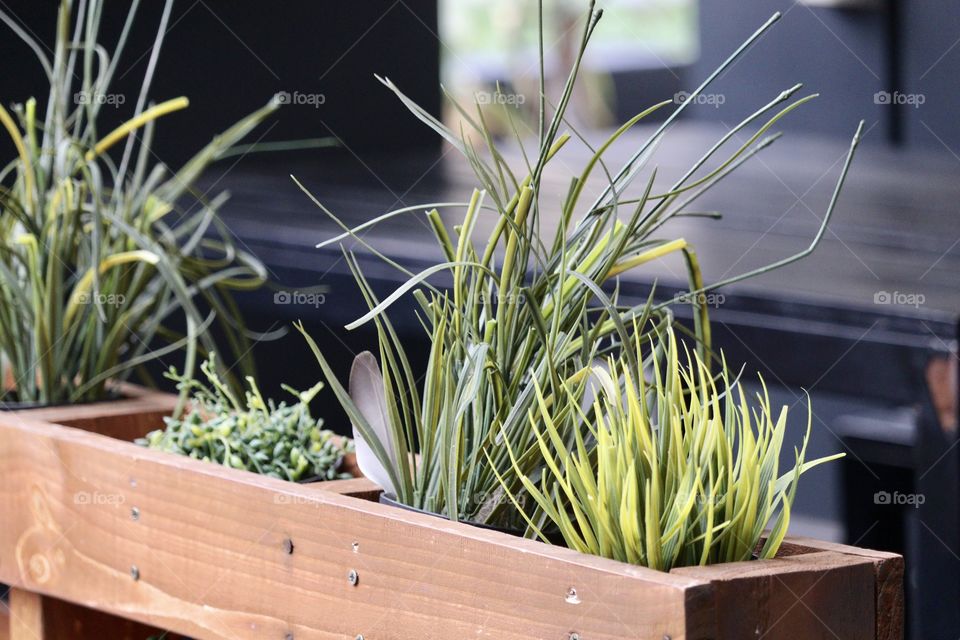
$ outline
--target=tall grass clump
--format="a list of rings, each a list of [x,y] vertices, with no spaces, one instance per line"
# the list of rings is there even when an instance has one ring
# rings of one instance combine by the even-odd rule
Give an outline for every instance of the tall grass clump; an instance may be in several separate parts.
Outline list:
[[[552,404],[537,388],[537,409],[528,416],[544,465],[539,478],[528,477],[508,440],[504,443],[522,485],[538,509],[571,549],[657,569],[749,560],[757,550],[760,558],[773,558],[787,532],[791,509],[801,473],[841,455],[805,461],[812,416],[808,405],[807,429],[792,466],[780,472],[781,455],[787,427],[788,407],[775,415],[765,385],[750,401],[739,381],[733,381],[724,361],[716,377],[697,354],[681,350],[671,328],[644,344],[638,330],[632,349],[638,359],[650,362],[649,370],[636,377],[626,359],[609,357],[605,366],[594,366],[592,373],[597,395],[584,398],[583,391],[568,387]],[[541,525],[528,517],[531,528],[542,537]],[[575,437],[575,446],[567,448],[565,438],[571,432]],[[764,541],[766,526],[773,526]]]
[[[713,283],[704,282],[694,249],[682,238],[669,235],[670,220],[699,214],[691,207],[704,192],[777,140],[776,123],[815,96],[796,97],[801,85],[790,86],[729,130],[678,179],[663,187],[650,160],[657,145],[669,144],[667,132],[692,99],[675,108],[618,170],[606,165],[605,155],[634,126],[673,103],[666,100],[640,112],[611,134],[571,178],[559,206],[552,206],[543,175],[574,136],[586,143],[564,118],[583,55],[601,15],[591,1],[581,29],[579,49],[561,95],[548,98],[543,92],[542,33],[538,136],[533,150],[516,136],[524,165],[515,172],[487,128],[480,107],[455,104],[465,124],[457,134],[405,96],[389,79],[380,80],[421,120],[467,158],[478,182],[469,202],[432,204],[396,210],[351,229],[310,196],[345,232],[325,243],[352,241],[405,273],[407,281],[381,300],[365,277],[351,248],[343,251],[370,310],[347,329],[373,322],[378,334],[377,354],[363,353],[355,361],[348,388],[338,382],[320,348],[310,341],[324,373],[353,424],[360,467],[402,503],[462,520],[527,527],[508,495],[524,501],[525,479],[543,472],[544,455],[529,417],[542,403],[557,407],[571,386],[587,385],[595,359],[620,354],[635,380],[647,364],[637,350],[621,348],[675,326],[669,305],[650,299],[627,305],[618,297],[618,277],[666,255],[679,254],[686,266],[689,294],[682,297],[694,306],[692,328],[674,327],[692,339],[701,362],[713,360],[708,312],[700,293],[791,263],[815,249],[833,212],[859,136],[859,129],[820,228],[807,249],[760,269]],[[411,273],[367,243],[360,234],[382,220],[423,210],[444,259],[419,273]],[[431,347],[424,376],[412,370],[406,349],[387,313],[393,302],[412,294]],[[745,41],[692,95],[697,96],[780,18],[777,14]],[[576,445],[576,434],[568,430],[546,444],[558,455]],[[463,212],[451,227],[440,214],[440,209]],[[480,218],[489,219],[492,232],[478,239]],[[588,184],[603,187],[595,198],[587,200]],[[453,281],[449,288],[436,285],[438,274]],[[549,238],[540,229],[552,225],[557,231]]]
[[[184,96],[157,103],[149,102],[150,86],[173,3],[166,1],[143,79],[129,119],[110,131],[101,127],[104,111],[120,102],[110,90],[140,2],[131,3],[124,26],[111,55],[97,37],[104,6],[103,0],[61,1],[52,56],[9,15],[0,9],[1,20],[34,51],[50,86],[44,108],[33,97],[9,110],[0,104],[0,124],[17,152],[0,170],[0,349],[6,400],[28,403],[70,403],[103,399],[108,380],[124,380],[137,366],[185,347],[187,376],[192,373],[198,350],[212,353],[216,346],[208,328],[217,323],[224,340],[221,350],[237,358],[248,350],[249,338],[238,317],[231,292],[261,286],[266,269],[251,255],[238,249],[217,214],[227,194],[210,198],[192,189],[199,174],[278,108],[274,100],[214,138],[173,175],[150,151],[158,119],[189,106]],[[249,373],[251,364],[244,358],[240,368]],[[185,332],[171,328],[185,325]]]

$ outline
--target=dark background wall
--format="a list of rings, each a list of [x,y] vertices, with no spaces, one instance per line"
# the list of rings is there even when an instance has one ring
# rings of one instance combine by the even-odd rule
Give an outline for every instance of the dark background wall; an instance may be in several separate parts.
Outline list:
[[[183,95],[191,99],[189,110],[166,117],[158,129],[156,152],[164,161],[177,163],[218,132],[265,103],[278,91],[321,96],[322,104],[289,104],[261,132],[266,140],[288,140],[334,135],[355,152],[438,148],[436,137],[428,134],[374,77],[374,73],[390,77],[412,97],[432,111],[439,111],[439,44],[436,37],[437,7],[433,0],[344,2],[297,0],[266,2],[255,0],[180,0],[174,4],[151,95],[157,101]],[[142,2],[129,43],[119,65],[114,91],[126,97],[116,116],[128,117],[135,103],[164,3],[151,0]],[[0,98],[6,106],[33,96],[46,97],[45,75],[28,48],[2,24],[0,58],[5,62]],[[10,0],[2,7],[47,47],[53,48],[58,1]],[[127,3],[107,3],[100,39],[112,50],[127,13]]]
[[[922,108],[910,111],[905,128],[905,137],[909,144],[941,149],[946,145],[956,156],[960,146],[960,127],[957,123],[957,112],[960,69],[960,4],[953,0],[925,0],[921,2],[903,2],[901,30],[904,34],[903,65],[903,79],[906,92],[923,94],[927,99]]]
[[[705,105],[697,106],[695,116],[703,118],[732,120],[736,114],[744,118],[764,101],[774,98],[779,92],[798,82],[804,82],[804,93],[820,92],[824,98],[792,113],[786,127],[846,136],[851,135],[860,117],[888,126],[890,113],[872,100],[885,84],[885,14],[878,12],[842,12],[807,7],[792,0],[749,0],[740,2],[700,2],[701,53],[691,73],[691,86],[704,79],[748,37],[777,10],[785,17],[768,32],[707,91],[723,95],[726,100],[721,110]]]
[[[960,69],[960,4],[949,0],[909,1],[877,0],[874,9],[841,9],[812,6],[791,0],[701,1],[699,18],[701,54],[686,76],[694,87],[776,10],[785,17],[709,90],[726,96],[724,110],[702,105],[690,111],[697,117],[712,120],[748,114],[761,97],[772,96],[794,82],[804,82],[807,91],[820,92],[824,98],[791,115],[787,128],[848,137],[861,117],[870,129],[867,140],[941,151],[946,148],[955,154],[960,147],[960,130],[955,123],[954,108],[957,102],[956,78]],[[908,97],[914,103],[878,104],[874,94],[883,91]]]

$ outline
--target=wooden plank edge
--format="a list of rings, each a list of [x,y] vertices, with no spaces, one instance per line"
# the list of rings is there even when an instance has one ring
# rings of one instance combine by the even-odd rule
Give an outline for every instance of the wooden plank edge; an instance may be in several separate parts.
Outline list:
[[[11,415],[22,416],[29,419],[54,423],[69,423],[113,417],[127,416],[145,413],[167,414],[172,413],[176,406],[178,397],[168,393],[147,389],[136,385],[125,383],[119,386],[122,397],[115,400],[80,404],[45,407],[17,411],[3,412]]]

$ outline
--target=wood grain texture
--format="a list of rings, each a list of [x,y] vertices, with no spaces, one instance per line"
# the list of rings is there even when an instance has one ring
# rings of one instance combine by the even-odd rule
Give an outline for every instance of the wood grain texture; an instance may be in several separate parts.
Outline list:
[[[801,537],[791,537],[782,545],[779,556],[796,555],[820,551],[830,551],[868,559],[873,563],[876,610],[876,640],[902,640],[904,636],[905,605],[904,600],[904,564],[903,557],[895,553],[871,550]]]
[[[874,640],[875,605],[872,562],[863,558],[832,552],[818,552],[758,562],[754,561],[675,569],[671,573],[709,581],[714,587],[717,637],[732,640],[759,638],[766,640]]]
[[[710,629],[693,629],[688,601],[707,597],[711,585],[699,580],[652,571],[393,508],[328,491],[285,482],[149,450],[79,430],[0,416],[0,464],[9,479],[0,486],[0,511],[9,515],[0,531],[0,580],[29,590],[200,638],[329,638],[364,636],[368,638],[565,638],[574,631],[586,638],[706,638]],[[352,569],[360,576],[355,586],[347,578]],[[132,567],[137,566],[139,580],[131,578]]]

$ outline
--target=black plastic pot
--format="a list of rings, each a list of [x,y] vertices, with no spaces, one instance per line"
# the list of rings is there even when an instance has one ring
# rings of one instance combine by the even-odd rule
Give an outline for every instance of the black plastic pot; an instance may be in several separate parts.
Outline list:
[[[380,494],[379,503],[409,511],[449,520],[446,515],[430,512],[403,504],[396,500],[396,496],[385,492]],[[524,537],[524,530],[513,529],[469,521],[459,521],[465,524],[483,529],[496,531],[517,537]]]

